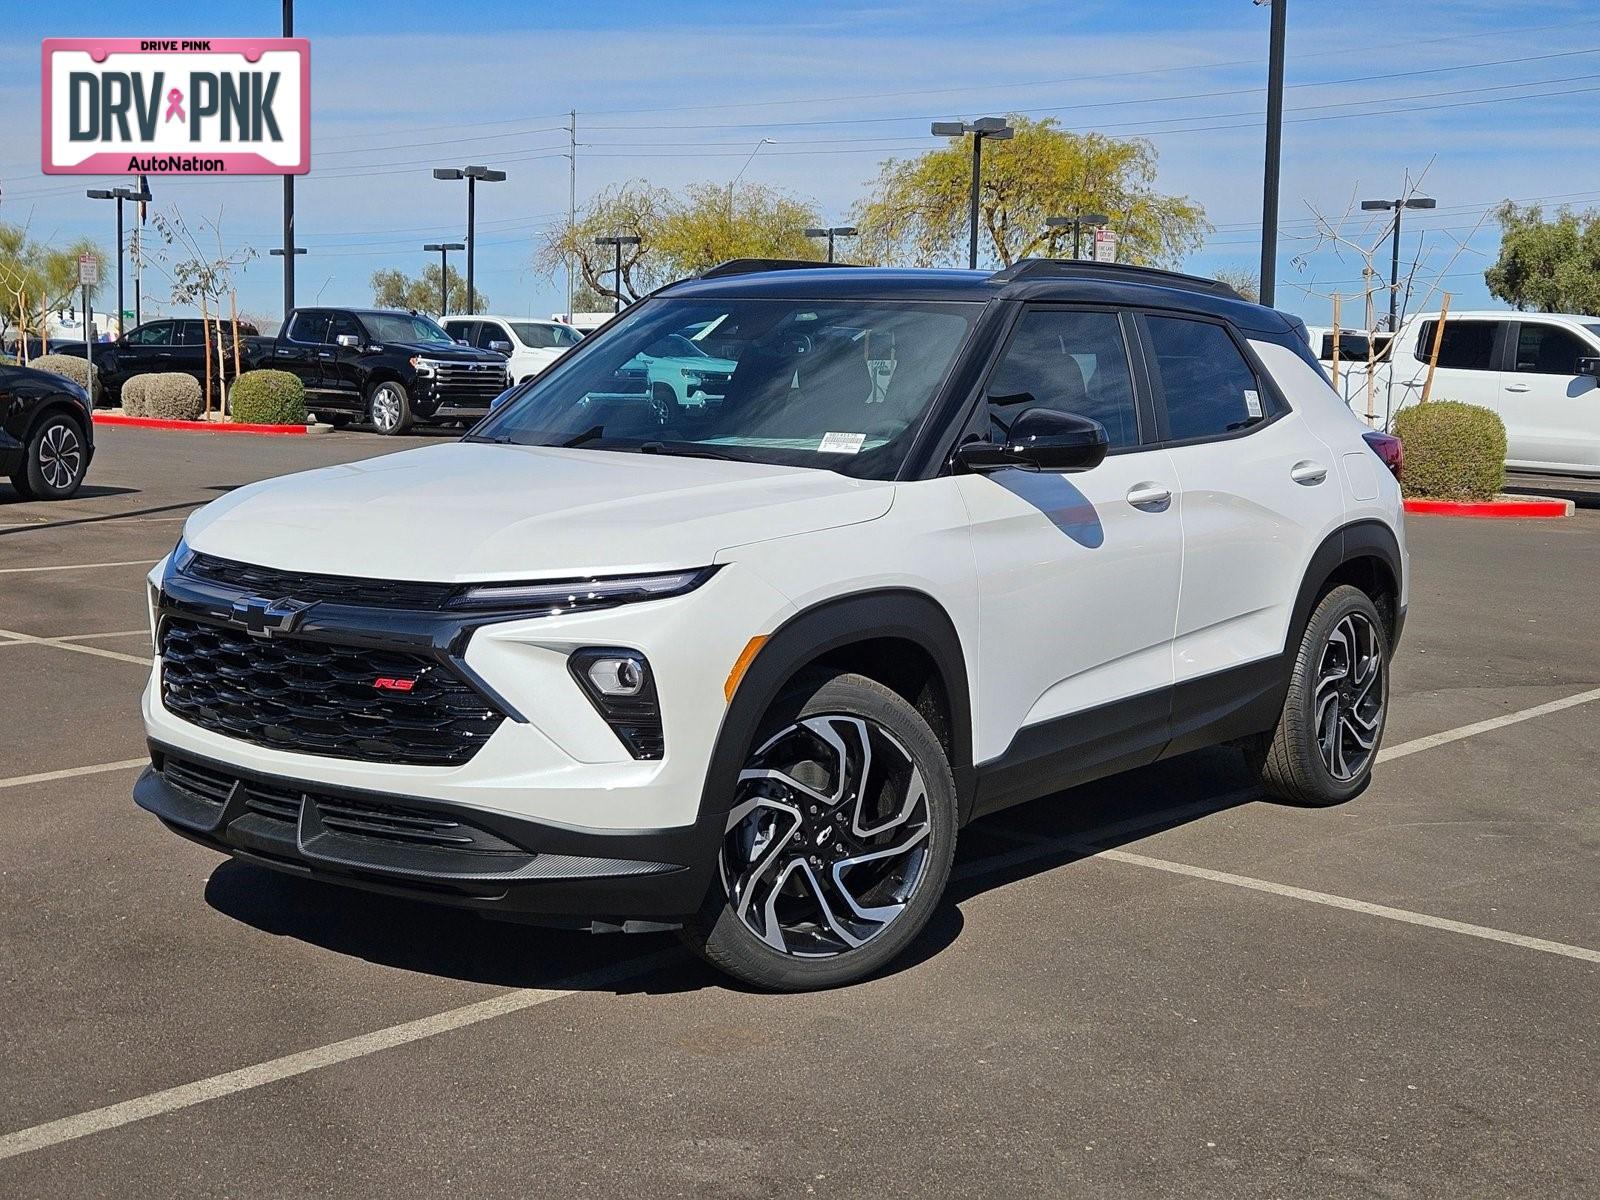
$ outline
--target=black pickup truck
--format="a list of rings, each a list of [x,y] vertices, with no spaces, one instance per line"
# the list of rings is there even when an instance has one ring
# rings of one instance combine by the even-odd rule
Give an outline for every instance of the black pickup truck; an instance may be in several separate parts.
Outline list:
[[[188,373],[203,384],[206,378],[204,325],[200,318],[164,318],[143,323],[114,341],[94,343],[93,358],[101,385],[97,398],[101,403],[117,404],[123,383],[137,375],[160,372]],[[233,378],[232,323],[212,324],[213,370],[217,369],[216,348],[222,349],[222,372],[229,381]],[[50,352],[83,358],[87,355],[83,341],[50,344]],[[254,325],[241,321],[239,327],[241,342],[260,333]]]
[[[398,311],[316,307],[294,309],[276,337],[244,339],[241,348],[246,369],[269,368],[292,372],[305,382],[307,409],[329,424],[340,425],[366,417],[379,433],[398,434],[416,423],[476,420],[487,413],[491,401],[510,385],[505,356],[458,343],[428,316]]]

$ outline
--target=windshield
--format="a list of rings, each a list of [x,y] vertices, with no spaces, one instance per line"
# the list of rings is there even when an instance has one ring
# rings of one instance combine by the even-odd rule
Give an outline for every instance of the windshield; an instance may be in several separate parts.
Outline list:
[[[510,327],[518,339],[526,346],[533,348],[564,348],[578,343],[581,339],[575,330],[559,324],[550,324],[531,322],[510,322]]]
[[[894,478],[922,418],[983,305],[979,304],[843,300],[657,300],[645,301],[599,338],[591,338],[504,405],[474,432],[474,440],[498,440],[523,444],[732,458],[752,462],[820,467],[866,478]],[[715,324],[715,347],[690,340]]]
[[[385,343],[432,343],[453,344],[455,340],[430,318],[415,314],[362,313],[361,319],[373,340]]]

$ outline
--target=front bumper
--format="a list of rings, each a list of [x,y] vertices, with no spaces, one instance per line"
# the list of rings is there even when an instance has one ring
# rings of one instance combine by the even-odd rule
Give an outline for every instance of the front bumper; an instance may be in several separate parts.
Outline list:
[[[715,812],[686,827],[619,832],[572,827],[411,796],[366,791],[254,772],[151,742],[152,765],[135,784],[134,800],[177,833],[207,847],[289,873],[368,890],[476,910],[487,916],[604,930],[674,926],[698,909],[711,883],[724,817]]]

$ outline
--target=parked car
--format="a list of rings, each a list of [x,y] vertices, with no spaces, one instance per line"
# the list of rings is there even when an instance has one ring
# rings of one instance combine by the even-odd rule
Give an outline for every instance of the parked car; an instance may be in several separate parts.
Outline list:
[[[15,366],[0,365],[0,473],[8,476],[14,489],[25,499],[64,500],[75,493],[83,481],[94,452],[92,405],[86,391],[71,381],[53,373]]]
[[[1446,316],[1431,396],[1488,407],[1502,418],[1507,434],[1507,467],[1525,471],[1600,477],[1600,318],[1577,315],[1492,311],[1451,312]],[[1394,412],[1421,399],[1438,322],[1437,313],[1420,313],[1401,324],[1392,361],[1373,375],[1379,413]],[[1351,400],[1359,413],[1364,403]]]
[[[142,700],[152,759],[134,799],[185,837],[276,869],[509,917],[606,930],[678,929],[717,967],[763,988],[810,989],[861,979],[905,951],[941,900],[961,825],[988,812],[1213,743],[1239,744],[1266,790],[1299,804],[1337,804],[1366,787],[1385,730],[1389,662],[1403,628],[1408,588],[1395,439],[1365,428],[1329,388],[1296,323],[1209,280],[1134,267],[1027,260],[998,273],[728,265],[660,290],[536,379],[460,442],[250,484],[192,515],[176,548],[149,576],[158,663]],[[665,337],[714,320],[733,372],[721,395],[668,408],[617,381]]]
[[[85,353],[83,340],[77,339],[57,340],[53,338],[47,340],[31,334],[25,338],[14,336],[7,341],[0,352],[21,358],[25,347],[27,358],[31,359],[52,353],[83,357]],[[96,342],[96,357],[104,351],[104,345]]]
[[[477,420],[487,413],[492,399],[506,389],[509,379],[504,355],[461,345],[428,316],[398,311],[315,307],[295,309],[276,337],[250,339],[246,344],[246,368],[272,368],[295,373],[305,383],[307,409],[329,424],[342,425],[360,417],[369,420],[378,433],[399,434],[416,424]]]
[[[94,344],[93,359],[101,382],[102,402],[114,405],[120,401],[121,387],[127,380],[138,375],[161,372],[187,373],[204,385],[207,376],[205,348],[205,323],[199,318],[164,318],[143,323],[112,342]],[[212,322],[212,371],[224,382],[234,377],[233,324]],[[241,340],[259,336],[257,326],[241,320],[238,330]],[[76,342],[55,351],[85,358],[84,343]],[[217,348],[221,348],[221,364],[218,368]]]
[[[558,322],[507,316],[448,316],[441,323],[446,332],[462,343],[498,353],[507,358],[510,378],[513,383],[520,383],[532,378],[581,341],[582,335],[570,326]]]

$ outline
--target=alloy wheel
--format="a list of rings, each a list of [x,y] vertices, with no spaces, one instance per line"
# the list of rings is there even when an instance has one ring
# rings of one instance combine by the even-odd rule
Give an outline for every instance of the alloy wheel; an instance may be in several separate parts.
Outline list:
[[[400,421],[401,409],[399,396],[392,386],[386,384],[380,386],[373,394],[371,402],[371,418],[375,427],[383,432],[394,429]]]
[[[740,775],[720,859],[722,879],[731,910],[751,933],[780,953],[805,958],[829,958],[865,946],[901,915],[927,872],[932,829],[928,793],[920,770],[902,744],[876,723],[847,713],[808,717],[780,731],[756,750]]]
[[[1314,707],[1316,736],[1323,764],[1337,782],[1350,782],[1370,766],[1382,728],[1386,699],[1382,666],[1383,644],[1378,628],[1363,614],[1355,611],[1342,618],[1326,639],[1319,662]]]
[[[64,422],[58,422],[46,428],[41,439],[38,454],[40,474],[49,487],[57,491],[69,488],[77,478],[83,459],[81,442],[75,430]]]

